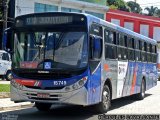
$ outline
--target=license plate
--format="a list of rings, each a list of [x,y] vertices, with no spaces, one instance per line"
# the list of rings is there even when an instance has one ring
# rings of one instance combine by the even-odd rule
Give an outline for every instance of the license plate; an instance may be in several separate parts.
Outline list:
[[[39,98],[49,98],[50,97],[49,94],[45,93],[38,93],[37,96]]]

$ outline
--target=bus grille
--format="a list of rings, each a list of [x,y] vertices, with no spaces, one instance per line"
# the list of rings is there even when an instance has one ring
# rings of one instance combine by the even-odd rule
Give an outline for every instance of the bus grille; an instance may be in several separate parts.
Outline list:
[[[32,79],[41,80],[45,80],[60,79],[68,78],[72,77],[71,74],[63,74],[49,73],[46,74],[42,73],[41,74],[37,73],[32,74],[28,73],[18,73],[18,76],[23,78]]]

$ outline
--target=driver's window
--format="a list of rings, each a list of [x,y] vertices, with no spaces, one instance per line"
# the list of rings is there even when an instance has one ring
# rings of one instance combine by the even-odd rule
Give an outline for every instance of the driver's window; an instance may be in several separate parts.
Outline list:
[[[102,39],[98,37],[95,36],[91,38],[91,42],[92,46],[91,51],[92,51],[91,55],[92,53],[91,58],[94,59],[100,59],[102,54]]]
[[[102,55],[102,36],[103,38],[102,33],[103,33],[102,30],[103,32],[102,26],[101,26],[97,24],[92,24],[90,28],[91,28],[90,31],[90,49],[91,47],[90,51],[92,51],[90,53],[91,59],[100,59]]]

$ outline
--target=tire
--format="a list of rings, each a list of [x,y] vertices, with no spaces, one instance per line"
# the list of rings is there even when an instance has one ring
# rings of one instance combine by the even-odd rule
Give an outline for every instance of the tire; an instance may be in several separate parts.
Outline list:
[[[135,96],[137,100],[143,100],[145,97],[146,86],[145,85],[145,80],[143,78],[142,81],[141,86],[140,93],[136,94]]]
[[[6,75],[4,77],[7,81],[11,81],[12,77],[12,73],[10,69],[9,71],[7,71]]]
[[[40,111],[49,111],[51,107],[52,104],[48,103],[43,103],[35,102],[35,107]]]
[[[96,110],[97,112],[102,114],[107,112],[109,109],[111,105],[111,92],[108,86],[109,85],[104,85],[102,94],[101,98],[102,96],[102,101],[98,104],[96,106]]]

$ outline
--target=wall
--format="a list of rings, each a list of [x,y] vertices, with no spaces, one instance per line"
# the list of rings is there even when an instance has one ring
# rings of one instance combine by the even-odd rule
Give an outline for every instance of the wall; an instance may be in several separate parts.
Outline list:
[[[106,12],[108,11],[108,7],[106,5],[102,5],[105,3],[104,0],[97,0],[91,1],[93,0],[88,0],[88,2],[85,1],[87,0],[62,0],[64,1],[60,0],[16,0],[15,11],[15,16],[23,15],[25,14],[34,13],[35,11],[35,3],[38,3],[50,5],[54,5],[58,6],[58,11],[61,11],[61,8],[64,7],[76,9],[78,9],[82,12],[89,12],[93,13],[92,12],[96,13],[95,15],[99,14],[103,14],[98,16],[98,17],[102,17],[102,19],[105,19]],[[97,4],[92,4],[95,3]],[[92,9],[95,8],[97,9]],[[83,2],[84,1],[86,2]]]
[[[94,3],[102,5],[106,5],[106,0],[77,0],[79,1],[83,1],[87,2]]]

